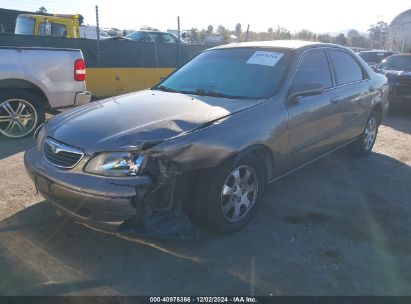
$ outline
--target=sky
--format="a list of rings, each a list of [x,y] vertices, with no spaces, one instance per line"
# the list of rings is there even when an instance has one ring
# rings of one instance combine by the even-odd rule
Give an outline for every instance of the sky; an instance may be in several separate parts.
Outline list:
[[[99,5],[100,27],[116,27],[122,29],[138,29],[142,26],[147,25],[155,27],[161,30],[177,29],[177,16],[180,16],[182,30],[194,28],[202,29],[211,24],[216,28],[220,24],[233,30],[237,23],[241,23],[244,31],[249,23],[251,31],[266,31],[271,27],[282,26],[293,32],[303,29],[307,29],[317,33],[332,32],[338,32],[353,28],[365,33],[370,25],[380,20],[390,23],[394,17],[406,10],[411,8],[411,2],[407,0],[345,0],[308,0],[304,1],[290,0],[283,1],[273,0],[232,1],[216,0],[199,1],[195,0],[157,0],[153,1],[111,0],[13,0],[0,0],[0,8],[35,11],[41,6],[45,6],[49,13],[83,14],[86,24],[95,25],[95,5]]]

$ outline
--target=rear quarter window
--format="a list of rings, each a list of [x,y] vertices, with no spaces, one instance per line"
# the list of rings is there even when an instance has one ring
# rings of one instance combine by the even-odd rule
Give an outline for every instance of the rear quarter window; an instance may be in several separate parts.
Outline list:
[[[344,51],[338,50],[328,50],[329,55],[335,72],[336,80],[336,84],[339,85],[350,83],[364,79],[363,75],[363,71],[361,67],[355,59],[351,55]]]

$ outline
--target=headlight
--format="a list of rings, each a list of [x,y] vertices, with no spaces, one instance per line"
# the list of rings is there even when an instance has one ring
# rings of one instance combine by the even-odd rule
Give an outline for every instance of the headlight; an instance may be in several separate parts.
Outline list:
[[[85,168],[85,172],[99,175],[108,176],[120,177],[129,176],[135,176],[141,172],[143,166],[144,160],[144,156],[131,153],[123,152],[114,152],[112,153],[101,153],[92,158],[88,163]]]
[[[36,139],[36,147],[38,151],[40,151],[45,137],[45,125],[43,122],[43,124],[39,126],[36,130],[34,134],[34,136]]]

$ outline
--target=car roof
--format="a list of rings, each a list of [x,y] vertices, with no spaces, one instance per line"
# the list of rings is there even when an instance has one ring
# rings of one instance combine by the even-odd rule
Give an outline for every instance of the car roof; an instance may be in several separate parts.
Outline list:
[[[159,31],[153,30],[138,30],[131,33],[139,32],[146,33],[164,33],[169,34],[166,32]]]
[[[394,54],[390,56],[390,58],[393,57],[410,57],[411,55],[411,53],[403,53],[399,54]]]
[[[364,51],[359,52],[361,53],[391,53],[391,51],[383,50],[366,50]]]
[[[211,49],[218,49],[241,48],[280,48],[293,49],[297,49],[309,46],[334,46],[341,47],[341,46],[333,44],[314,42],[309,41],[293,40],[274,40],[272,41],[261,41],[249,42],[235,43],[218,46]]]

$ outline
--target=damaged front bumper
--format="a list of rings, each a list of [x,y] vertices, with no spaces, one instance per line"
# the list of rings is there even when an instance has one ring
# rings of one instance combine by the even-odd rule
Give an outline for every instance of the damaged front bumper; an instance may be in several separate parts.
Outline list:
[[[90,226],[107,231],[113,232],[117,232],[119,228],[125,221],[136,218],[138,207],[136,207],[144,198],[153,185],[152,179],[147,176],[126,177],[122,178],[103,177],[84,173],[81,169],[77,171],[58,169],[46,162],[39,151],[34,147],[26,151],[24,159],[26,169],[41,195],[55,207],[60,212]]]

